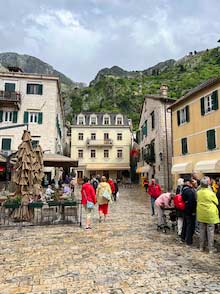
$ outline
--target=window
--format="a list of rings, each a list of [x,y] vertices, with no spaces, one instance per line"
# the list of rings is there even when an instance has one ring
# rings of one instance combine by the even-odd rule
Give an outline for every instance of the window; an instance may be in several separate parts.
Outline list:
[[[0,111],[0,123],[3,122],[10,122],[17,123],[18,112],[16,111],[5,111],[7,112]]]
[[[209,130],[206,132],[207,138],[207,146],[208,150],[212,150],[216,148],[215,132],[215,129],[211,129],[213,130]]]
[[[96,133],[91,133],[91,140],[96,140]]]
[[[78,125],[84,125],[85,124],[85,120],[84,116],[78,116]]]
[[[202,97],[200,101],[201,105],[201,115],[204,115],[214,110],[217,110],[218,108],[218,92],[217,90],[204,97]]]
[[[83,133],[78,133],[78,140],[83,140]]]
[[[181,141],[182,151],[182,155],[184,155],[188,153],[187,138],[182,138]]]
[[[24,112],[24,123],[38,124],[42,124],[43,122],[43,113],[41,112]]]
[[[95,116],[90,116],[90,125],[96,125],[97,123],[97,117]]]
[[[142,126],[142,132],[143,136],[147,136],[147,119]]]
[[[12,122],[13,118],[13,112],[4,112],[4,121],[7,122]]]
[[[37,123],[38,121],[38,113],[34,112],[30,112],[29,115],[29,123]]]
[[[109,150],[104,150],[104,158],[109,158]]]
[[[150,114],[151,116],[151,121],[152,131],[155,127],[155,115],[154,111]]]
[[[122,125],[123,123],[123,118],[120,114],[120,116],[117,116],[116,119],[116,125]]]
[[[122,133],[117,133],[117,140],[120,141],[122,140]]]
[[[39,144],[39,140],[32,140],[31,143],[33,148],[36,148]]]
[[[178,125],[180,125],[190,121],[189,116],[189,107],[187,104],[187,106],[177,111],[177,121]]]
[[[11,139],[7,138],[3,138],[2,141],[2,148],[0,148],[4,151],[10,151],[11,149]]]
[[[78,158],[83,158],[83,150],[79,149],[81,150],[78,150]]]
[[[103,124],[106,125],[110,125],[110,120],[109,116],[104,116],[104,120]]]
[[[15,83],[5,83],[5,91],[8,92],[15,92]]]
[[[117,158],[122,158],[122,156],[123,154],[121,149],[118,149],[117,152]]]
[[[91,158],[95,158],[96,156],[96,150],[92,149],[91,152]]]
[[[104,141],[110,140],[109,139],[109,133],[104,133]]]
[[[32,84],[27,84],[27,94],[31,94],[42,95],[43,93],[43,85],[41,84],[34,84],[30,83]]]

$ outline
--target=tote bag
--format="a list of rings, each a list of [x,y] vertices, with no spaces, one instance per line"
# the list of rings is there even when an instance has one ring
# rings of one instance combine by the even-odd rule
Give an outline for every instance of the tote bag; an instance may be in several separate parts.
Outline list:
[[[109,191],[105,190],[104,191],[102,195],[103,197],[109,201],[111,200],[111,193],[110,195]]]

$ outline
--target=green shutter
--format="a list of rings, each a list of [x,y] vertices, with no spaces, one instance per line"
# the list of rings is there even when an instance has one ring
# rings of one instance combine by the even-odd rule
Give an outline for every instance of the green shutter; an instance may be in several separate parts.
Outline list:
[[[29,121],[29,113],[28,112],[24,112],[24,123],[28,123]]]
[[[178,109],[177,114],[177,123],[179,127],[180,124],[180,111]]]
[[[13,114],[13,123],[17,123],[18,112],[16,111],[14,111]]]
[[[3,111],[0,111],[0,122],[3,122]]]
[[[10,92],[15,92],[15,83],[5,83],[5,91]]]
[[[205,112],[205,107],[204,98],[203,96],[200,100],[201,111],[201,115],[204,116]]]
[[[186,108],[186,121],[189,122],[190,120],[189,107],[189,105],[187,105]]]
[[[207,144],[208,150],[212,150],[216,148],[215,135],[215,129],[214,129],[207,131]]]
[[[213,109],[216,110],[218,109],[218,91],[217,90],[213,92],[212,95],[213,105]]]
[[[30,94],[30,86],[32,85],[28,84],[27,85],[27,92],[25,93]]]
[[[38,86],[38,94],[41,95],[43,94],[43,86],[44,85],[40,84]]]
[[[187,138],[183,138],[181,139],[182,151],[183,156],[184,155],[188,153]]]
[[[11,150],[11,139],[6,138],[8,139],[4,138],[2,140],[2,150],[7,151]]]
[[[40,112],[38,114],[38,124],[42,124],[43,120],[43,114],[44,113]]]

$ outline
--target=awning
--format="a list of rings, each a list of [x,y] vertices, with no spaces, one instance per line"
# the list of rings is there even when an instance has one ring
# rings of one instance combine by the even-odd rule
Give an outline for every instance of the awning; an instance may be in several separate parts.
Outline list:
[[[184,163],[175,164],[172,166],[171,173],[173,174],[177,173],[178,174],[183,174],[192,173],[192,164],[191,162],[188,162]]]
[[[197,162],[195,165],[194,171],[197,172],[205,173],[209,173],[220,172],[220,159],[215,159],[217,160],[213,160],[201,161]]]
[[[92,171],[95,170],[93,171],[104,170],[130,170],[130,166],[129,166],[126,164],[120,164],[120,162],[117,166],[117,164],[87,164],[86,166],[86,170]]]
[[[146,165],[144,166],[139,167],[136,169],[136,173],[144,173],[149,172],[150,168],[151,168],[150,165]]]
[[[78,161],[75,161],[69,157],[68,157],[58,154],[44,153],[43,156],[44,166],[51,167],[78,167]]]

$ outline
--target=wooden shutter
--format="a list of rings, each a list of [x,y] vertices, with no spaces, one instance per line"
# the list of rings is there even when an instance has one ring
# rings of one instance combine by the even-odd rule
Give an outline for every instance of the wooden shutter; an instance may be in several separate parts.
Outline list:
[[[216,110],[218,109],[218,91],[217,90],[213,92],[212,95],[213,105],[213,109]]]
[[[17,111],[13,111],[13,123],[17,123],[18,112]]]
[[[204,116],[205,112],[205,105],[204,98],[203,96],[200,100],[201,111],[201,115]]]
[[[25,93],[30,94],[31,92],[31,85],[29,84],[27,84],[27,92]]]
[[[208,150],[212,150],[216,148],[215,135],[215,129],[214,129],[207,131],[207,144]]]
[[[29,121],[29,113],[28,112],[24,112],[24,123],[28,123]]]
[[[38,114],[38,124],[42,124],[43,120],[43,114],[44,113],[40,112]]]
[[[180,124],[180,111],[178,109],[177,114],[177,123],[179,127]]]
[[[184,155],[188,153],[187,138],[183,138],[181,139],[182,151],[183,156]]]
[[[0,122],[3,122],[3,111],[0,111]]]
[[[186,121],[189,122],[190,120],[189,107],[189,105],[187,105],[186,108]]]
[[[5,138],[3,138],[2,141],[2,150],[7,151],[11,150],[11,139]]]
[[[38,86],[38,94],[41,95],[43,94],[43,86],[44,85],[40,84]]]

